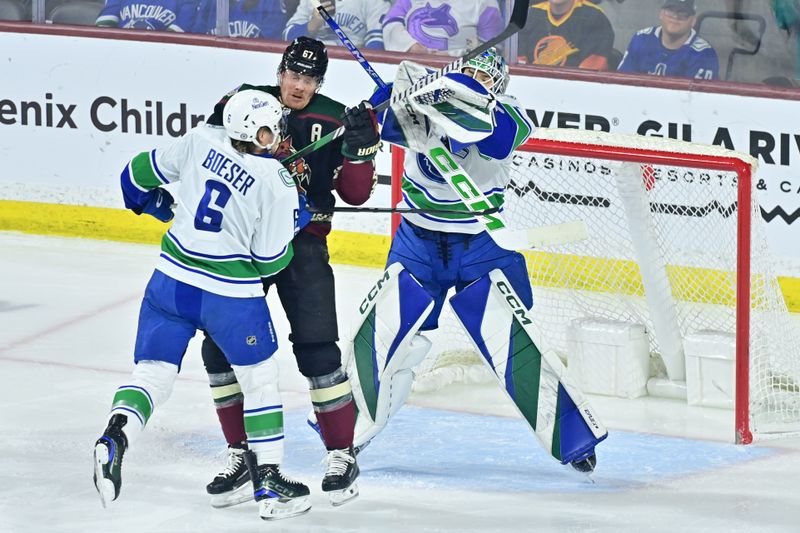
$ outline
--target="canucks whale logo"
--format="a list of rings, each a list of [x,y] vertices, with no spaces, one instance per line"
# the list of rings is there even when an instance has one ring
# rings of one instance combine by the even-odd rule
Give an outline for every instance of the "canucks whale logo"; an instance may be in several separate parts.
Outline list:
[[[416,157],[418,167],[426,178],[437,183],[446,183],[440,172],[435,167],[433,163],[422,153],[417,153]]]
[[[424,177],[434,182],[444,184],[446,181],[430,159],[420,152],[416,154],[417,165]],[[464,160],[469,152],[469,148],[465,148],[453,154],[456,158]]]
[[[451,5],[444,4],[434,9],[429,2],[422,7],[414,11],[408,16],[406,24],[407,30],[419,43],[430,49],[443,50],[448,50],[448,38],[443,36],[454,37],[459,31],[458,23],[451,13]]]

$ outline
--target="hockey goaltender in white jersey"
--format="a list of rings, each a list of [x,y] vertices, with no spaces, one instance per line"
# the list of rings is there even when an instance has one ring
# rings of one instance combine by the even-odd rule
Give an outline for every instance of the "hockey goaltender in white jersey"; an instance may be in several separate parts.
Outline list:
[[[596,465],[595,447],[608,434],[558,358],[539,351],[535,344],[528,311],[534,304],[524,255],[495,241],[499,229],[505,229],[502,210],[513,152],[533,131],[524,109],[504,92],[509,79],[508,66],[494,48],[464,63],[461,72],[447,73],[396,104],[383,116],[382,139],[407,148],[402,185],[406,211],[393,239],[387,260],[387,268],[358,308],[360,319],[348,346],[350,380],[359,410],[353,443],[361,448],[378,435],[409,395],[416,367],[426,357],[432,345],[424,333],[438,328],[439,317],[451,288],[457,293],[447,300],[469,339],[546,450],[559,462],[590,474]],[[405,61],[399,67],[392,91],[403,91],[428,74],[427,68]],[[498,216],[480,214],[493,208]]]

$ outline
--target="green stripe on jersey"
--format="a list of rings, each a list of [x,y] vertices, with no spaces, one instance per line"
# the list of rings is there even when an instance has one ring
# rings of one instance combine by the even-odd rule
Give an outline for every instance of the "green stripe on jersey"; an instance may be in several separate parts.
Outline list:
[[[455,106],[448,102],[442,102],[432,105],[436,110],[456,124],[465,129],[472,131],[487,132],[491,132],[493,127],[491,120],[491,115],[487,113],[485,109],[473,107],[482,110],[487,121],[472,115],[460,108]]]
[[[501,104],[503,107],[515,121],[517,125],[517,130],[514,141],[514,150],[526,141],[532,130],[528,122],[520,115],[515,106],[505,104]]]
[[[245,431],[248,438],[260,438],[274,436],[283,433],[283,410],[279,410],[266,413],[249,414],[245,413],[244,420]]]
[[[144,424],[146,425],[152,413],[153,407],[147,394],[141,390],[136,388],[120,387],[115,394],[112,403],[112,410],[119,407],[125,407],[138,413],[141,417]]]
[[[238,280],[247,279],[255,279],[259,278],[259,273],[252,261],[238,259],[214,261],[192,257],[182,252],[175,242],[170,238],[169,234],[165,234],[162,240],[162,251],[181,264],[190,267],[198,269],[220,276]]]
[[[453,203],[440,203],[428,198],[423,190],[415,185],[409,180],[404,179],[402,183],[402,189],[412,203],[419,208],[444,210],[449,211],[457,211],[453,213],[439,213],[431,214],[432,217],[445,220],[462,220],[475,218],[468,212],[468,208],[463,202]],[[504,201],[504,192],[497,192],[487,196],[493,207],[498,207],[503,205]]]
[[[142,152],[133,158],[130,164],[132,177],[136,184],[147,190],[153,189],[163,184],[157,174],[150,158],[150,152]]]
[[[287,266],[293,257],[294,253],[292,243],[289,243],[285,252],[280,256],[270,261],[260,261],[254,258],[253,263],[260,276],[265,277],[270,276],[275,274]]]

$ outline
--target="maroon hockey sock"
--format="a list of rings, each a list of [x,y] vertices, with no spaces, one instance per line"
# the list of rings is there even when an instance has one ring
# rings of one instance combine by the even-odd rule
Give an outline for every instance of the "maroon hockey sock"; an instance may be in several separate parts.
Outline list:
[[[247,440],[244,426],[243,413],[243,403],[237,403],[224,407],[217,407],[216,410],[226,441],[229,445],[237,445]]]
[[[320,428],[323,440],[327,449],[342,449],[349,448],[353,442],[356,414],[355,403],[351,398],[350,401],[343,404],[334,410],[323,412],[318,411],[315,405],[315,412]]]

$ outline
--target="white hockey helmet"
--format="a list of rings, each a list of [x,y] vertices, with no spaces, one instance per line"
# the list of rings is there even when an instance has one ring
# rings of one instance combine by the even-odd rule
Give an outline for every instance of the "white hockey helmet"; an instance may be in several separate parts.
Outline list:
[[[247,89],[237,92],[227,102],[223,111],[223,124],[230,138],[253,143],[261,149],[270,149],[280,141],[284,114],[282,104],[273,96],[263,91]],[[257,133],[263,127],[268,127],[275,137],[272,146],[262,146],[257,139]]]

